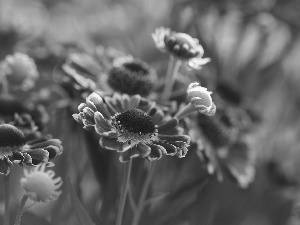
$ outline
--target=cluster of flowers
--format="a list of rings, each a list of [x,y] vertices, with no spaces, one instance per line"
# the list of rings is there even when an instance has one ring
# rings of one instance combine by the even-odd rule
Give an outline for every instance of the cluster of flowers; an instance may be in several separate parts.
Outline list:
[[[99,142],[102,147],[108,150],[113,150],[119,153],[121,162],[126,162],[133,158],[140,157],[150,161],[159,159],[164,155],[182,158],[195,146],[199,156],[202,160],[210,174],[217,174],[221,181],[225,170],[241,187],[247,187],[254,177],[254,157],[246,137],[253,123],[250,113],[240,105],[233,104],[222,98],[235,91],[225,85],[215,85],[217,92],[213,94],[204,87],[197,80],[187,79],[189,83],[183,84],[186,90],[184,102],[173,98],[174,88],[178,78],[184,71],[199,70],[211,60],[203,57],[204,51],[198,40],[184,33],[178,33],[166,28],[159,28],[151,35],[158,50],[168,53],[170,57],[168,69],[165,75],[159,76],[155,69],[142,60],[110,48],[99,47],[92,54],[78,53],[73,53],[62,67],[64,75],[59,82],[70,85],[86,100],[78,105],[78,113],[73,114],[73,118],[87,130],[95,132],[99,135]],[[223,133],[229,141],[219,146],[220,140]],[[220,111],[216,108],[213,98],[220,104]],[[164,79],[163,88],[160,83],[160,79]],[[235,97],[239,99],[241,94],[237,93]],[[199,123],[191,123],[192,119]]]
[[[155,80],[157,75],[154,69],[149,65],[141,60],[128,55],[120,55],[115,57],[111,60],[108,52],[102,51],[101,57],[97,54],[98,58],[87,55],[78,55],[70,57],[70,60],[63,66],[63,70],[74,83],[74,87],[79,90],[92,91],[86,98],[85,103],[81,103],[78,107],[79,112],[73,115],[74,119],[79,123],[83,124],[84,129],[94,131],[99,134],[100,138],[99,144],[106,149],[110,150],[114,150],[120,153],[120,161],[126,162],[133,158],[139,157],[148,159],[150,161],[160,159],[163,155],[174,156],[181,158],[186,156],[190,142],[190,137],[184,134],[184,129],[179,124],[182,118],[195,111],[210,115],[215,113],[216,107],[206,88],[202,87],[196,83],[191,84],[187,93],[190,104],[178,111],[176,115],[172,114],[170,107],[167,107],[169,100],[164,101],[153,94],[156,85]],[[152,35],[158,47],[163,51],[168,50],[176,60],[186,63],[197,68],[209,61],[202,58],[203,54],[203,50],[196,39],[191,38],[189,35],[172,32],[168,29],[160,29]],[[84,74],[92,74],[94,78],[98,76],[101,72],[101,83],[97,86],[96,82],[91,85],[91,79],[87,78],[84,79]],[[98,63],[99,59],[103,62],[108,62],[105,67]],[[107,85],[109,88],[102,88]]]
[[[62,144],[59,139],[55,139],[49,134],[44,135],[43,130],[48,120],[48,115],[44,106],[31,101],[30,91],[35,87],[35,84],[39,77],[39,73],[34,60],[25,54],[18,52],[12,55],[8,55],[0,64],[0,85],[1,87],[0,100],[1,107],[0,112],[0,174],[7,176],[10,174],[12,166],[18,164],[33,167],[30,171],[24,169],[25,177],[21,181],[21,185],[25,191],[25,195],[36,202],[44,202],[57,198],[61,192],[58,190],[62,183],[61,178],[54,179],[54,172],[50,170],[45,173],[45,166],[54,166],[53,159],[61,154],[63,150]]]

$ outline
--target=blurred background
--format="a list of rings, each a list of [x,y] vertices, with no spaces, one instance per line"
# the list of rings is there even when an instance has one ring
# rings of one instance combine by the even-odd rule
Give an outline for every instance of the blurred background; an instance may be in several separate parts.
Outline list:
[[[65,90],[53,78],[58,69],[67,59],[70,53],[90,53],[100,46],[109,47],[141,59],[153,66],[161,75],[168,65],[168,56],[156,50],[151,35],[157,27],[168,27],[177,32],[184,32],[198,39],[205,51],[204,56],[211,58],[211,62],[192,74],[189,79],[204,80],[207,85],[230,99],[237,108],[246,106],[256,124],[256,129],[251,133],[255,140],[251,150],[255,153],[255,179],[246,189],[241,188],[229,179],[219,182],[215,176],[208,174],[196,152],[192,148],[186,158],[181,160],[165,158],[159,161],[151,190],[151,195],[169,195],[166,199],[160,199],[145,209],[139,224],[174,225],[216,225],[220,224],[243,225],[257,224],[262,225],[299,225],[300,138],[300,88],[300,0],[177,0],[171,1],[143,0],[0,0],[0,62],[8,55],[17,52],[24,52],[34,59],[41,77],[30,96],[38,96],[50,115],[44,131],[63,141],[64,153],[54,161],[56,174],[62,177],[65,183],[62,194],[59,199],[48,204],[37,204],[24,214],[22,224],[41,225],[80,224],[70,201],[66,185],[70,179],[82,204],[95,224],[113,224],[122,174],[123,165],[118,162],[117,154],[99,150],[97,139],[77,125],[71,117],[81,100],[65,94]],[[13,166],[11,174],[11,196],[12,219],[16,212],[18,204],[23,193],[18,182],[22,176],[22,167]],[[136,159],[133,166],[132,186],[133,196],[137,198],[144,175],[147,171],[144,160]],[[124,224],[129,224],[132,213],[128,206],[125,211]],[[3,195],[0,194],[0,216],[4,213]]]

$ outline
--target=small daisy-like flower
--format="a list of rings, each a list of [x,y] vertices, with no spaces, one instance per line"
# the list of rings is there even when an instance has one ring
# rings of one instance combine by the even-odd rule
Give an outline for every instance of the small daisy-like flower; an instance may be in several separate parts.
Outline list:
[[[24,90],[28,90],[34,87],[35,83],[39,76],[36,65],[33,59],[28,56],[28,55],[21,53],[18,52],[13,55],[8,55],[1,64],[0,69],[5,76],[7,80],[9,85],[14,88]]]
[[[25,194],[24,195],[29,197],[29,198],[35,202],[44,202],[44,203],[49,201],[56,200],[62,192],[63,191],[59,190],[63,183],[61,177],[58,177],[54,178],[55,174],[52,170],[45,171],[45,164],[43,164],[33,168],[29,171],[25,169],[24,168],[24,173],[25,177],[20,179],[21,185],[24,190],[25,190]]]
[[[139,95],[129,96],[126,94],[121,95],[115,94],[111,97],[107,96],[103,98],[93,92],[91,95],[87,97],[86,102],[79,105],[79,113],[73,115],[74,119],[85,126],[83,127],[88,130],[95,130],[100,136],[100,145],[109,150],[115,150],[121,153],[120,161],[124,162],[137,157],[145,158],[149,160],[158,160],[164,155],[176,156],[180,158],[186,155],[190,141],[190,137],[186,135],[182,135],[182,128],[178,127],[178,119],[167,117],[162,110],[155,106],[155,103],[147,100]]]
[[[119,92],[131,95],[138,94],[142,96],[148,96],[153,87],[154,80],[156,76],[155,70],[146,63],[141,60],[133,58],[132,56],[127,56],[125,57],[120,57],[115,59],[112,67],[109,71],[108,83],[112,89]]]
[[[0,174],[8,175],[10,171],[10,166],[13,164],[24,164],[32,166],[37,165],[40,163],[46,163],[51,166],[51,160],[55,157],[61,154],[63,149],[60,140],[56,139],[52,139],[50,135],[42,136],[35,135],[29,134],[26,136],[20,129],[13,125],[9,124],[1,124],[0,127]]]
[[[208,116],[212,116],[215,114],[216,110],[216,106],[212,100],[211,96],[212,92],[209,92],[206,88],[199,85],[200,84],[196,82],[190,84],[187,89],[187,98],[189,102],[186,106],[179,111],[175,116],[179,119],[183,118],[193,112],[197,111],[203,114]]]
[[[210,58],[202,58],[204,54],[203,47],[199,43],[198,39],[193,38],[189,35],[185,33],[179,33],[172,31],[168,28],[161,27],[156,29],[152,36],[155,44],[158,49],[163,52],[168,52],[174,57],[186,63],[190,67],[196,69],[201,69],[206,63],[210,62]]]

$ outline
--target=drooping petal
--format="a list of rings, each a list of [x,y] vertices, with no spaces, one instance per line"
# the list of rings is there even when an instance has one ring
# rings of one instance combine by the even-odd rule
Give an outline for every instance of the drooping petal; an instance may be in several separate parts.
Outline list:
[[[160,142],[152,142],[155,144],[163,147],[166,151],[166,155],[174,156],[177,152],[177,150],[176,146],[175,146],[171,144],[159,141]]]
[[[49,152],[43,149],[39,148],[40,149],[35,149],[26,151],[27,154],[30,155],[31,159],[32,159],[32,163],[33,165],[37,165],[41,163],[47,163],[49,158]]]
[[[137,147],[135,146],[131,148],[126,151],[122,152],[119,158],[120,162],[127,162],[131,159],[136,158],[140,156],[140,153]]]
[[[123,143],[118,142],[116,138],[101,137],[99,142],[101,146],[107,149],[108,150],[110,150],[123,151],[124,147],[123,149]]]
[[[149,161],[158,160],[163,156],[161,155],[167,155],[167,151],[166,150],[163,146],[154,144],[153,144],[149,146],[151,147],[151,152],[150,154],[147,158]]]
[[[137,146],[139,154],[140,157],[144,158],[148,156],[151,152],[151,147],[148,146],[148,145],[141,143],[140,142]]]
[[[54,158],[62,153],[62,149],[57,146],[51,145],[48,146],[43,149],[49,152],[49,160],[53,159]]]

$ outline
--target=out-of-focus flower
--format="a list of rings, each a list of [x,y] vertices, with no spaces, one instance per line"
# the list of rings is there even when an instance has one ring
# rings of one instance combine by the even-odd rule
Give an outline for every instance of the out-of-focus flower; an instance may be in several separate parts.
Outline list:
[[[187,105],[180,110],[178,112],[174,117],[178,118],[179,119],[183,118],[193,112],[197,111],[205,115],[209,116],[213,116],[216,112],[216,106],[212,100],[211,96],[212,92],[209,92],[206,88],[199,85],[200,84],[196,82],[190,84],[187,89],[187,98],[189,102],[188,105]]]
[[[186,135],[182,135],[182,128],[178,127],[178,119],[167,117],[162,110],[155,106],[155,103],[143,98],[139,95],[129,96],[126,94],[121,95],[115,94],[111,97],[106,96],[102,99],[98,94],[94,93],[87,97],[86,102],[79,105],[78,109],[79,113],[73,115],[74,119],[85,126],[83,127],[88,130],[95,130],[101,136],[100,141],[100,145],[110,150],[115,150],[121,153],[120,161],[124,162],[136,157],[146,158],[151,161],[159,159],[164,155],[176,156],[180,158],[186,155],[190,141],[190,137]]]
[[[112,89],[119,92],[131,95],[138,94],[142,96],[148,96],[153,87],[154,80],[156,77],[156,73],[154,69],[149,65],[141,60],[133,58],[132,56],[126,56],[124,57],[120,57],[115,59],[112,67],[109,71],[108,83]]]
[[[24,190],[25,190],[25,194],[24,195],[29,197],[29,198],[35,202],[44,202],[44,203],[49,201],[56,200],[62,192],[62,191],[58,189],[61,187],[63,183],[61,177],[54,178],[55,174],[52,170],[45,171],[45,164],[43,164],[33,168],[29,171],[25,169],[24,168],[24,173],[25,177],[21,179],[21,185]]]
[[[16,97],[12,95],[8,94],[4,94],[0,96],[0,120],[1,120],[6,123],[10,123],[16,119],[16,114],[19,120],[22,118],[28,121],[25,117],[29,116],[32,121],[29,123],[33,122],[35,127],[36,125],[39,131],[43,130],[44,126],[48,122],[49,118],[48,114],[44,106],[38,103],[32,102],[30,98],[28,101],[21,101]]]
[[[216,173],[219,179],[222,180],[224,173],[241,187],[246,188],[253,181],[255,173],[255,149],[253,149],[253,139],[250,132],[249,134],[251,124],[245,125],[244,120],[240,116],[239,109],[237,112],[230,106],[223,106],[218,108],[219,109],[214,117],[210,117],[204,114],[198,114],[197,118],[199,127],[201,131],[201,137],[204,143],[198,150],[198,154],[207,166],[210,173]],[[248,122],[248,117],[246,119]]]
[[[58,75],[54,77],[54,80],[59,83],[64,87],[67,89],[73,88],[81,94],[88,93],[90,93],[94,91],[96,87],[96,83],[91,79],[83,76],[80,74],[73,68],[67,64],[64,64],[62,68],[64,72],[64,75],[60,76],[58,76]]]
[[[199,43],[198,39],[193,38],[189,35],[185,33],[179,33],[172,31],[168,28],[161,27],[156,29],[152,36],[155,44],[158,49],[163,52],[168,52],[174,57],[180,60],[185,63],[189,67],[196,69],[201,69],[206,63],[210,62],[210,58],[202,58],[204,54],[203,47]]]
[[[60,140],[56,139],[52,139],[51,135],[42,136],[38,136],[29,134],[26,136],[20,129],[13,125],[9,124],[1,124],[0,127],[0,174],[8,175],[10,171],[10,166],[13,164],[24,164],[32,166],[37,165],[40,163],[47,163],[48,165],[52,164],[51,160],[62,153],[63,148]],[[30,136],[34,139],[29,140]]]
[[[35,83],[39,76],[36,65],[33,59],[31,59],[28,55],[21,53],[18,52],[13,55],[8,55],[1,64],[0,67],[0,73],[4,74],[7,80],[9,85],[15,89],[28,90],[34,87]]]

